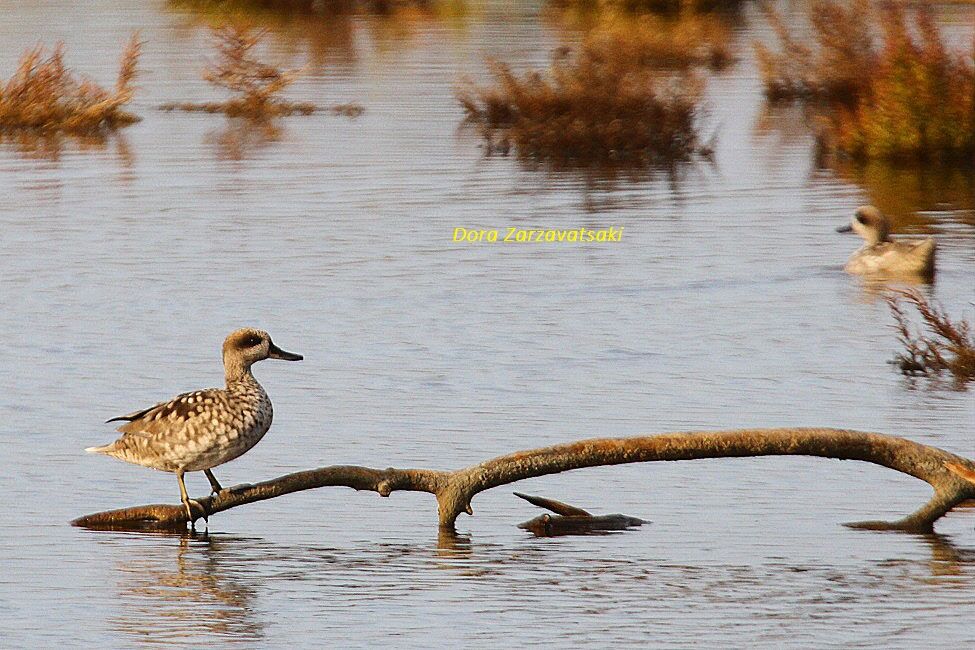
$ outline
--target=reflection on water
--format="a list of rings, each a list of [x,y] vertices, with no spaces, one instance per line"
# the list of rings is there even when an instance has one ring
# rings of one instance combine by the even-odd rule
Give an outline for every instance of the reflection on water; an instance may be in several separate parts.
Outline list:
[[[234,551],[239,539],[188,535],[150,538],[151,546],[146,547],[145,541],[138,541],[132,549],[134,557],[126,555],[117,563],[117,580],[119,612],[110,619],[112,626],[131,642],[139,644],[203,643],[224,640],[245,645],[260,641],[264,636],[264,624],[254,610],[254,600],[258,590],[247,581],[235,563],[241,559]]]
[[[124,169],[130,170],[134,162],[134,154],[124,134],[120,132],[112,133],[92,133],[82,134],[46,133],[27,130],[21,130],[13,132],[0,133],[0,147],[14,151],[23,158],[55,162],[60,160],[66,151],[82,153],[99,153],[111,150]]]
[[[175,498],[172,477],[81,452],[106,438],[106,418],[179,392],[221,382],[219,345],[227,331],[252,323],[291,341],[307,358],[298,373],[271,364],[257,372],[275,403],[275,425],[261,444],[220,472],[227,483],[251,482],[323,464],[456,468],[511,451],[589,437],[748,426],[825,425],[891,432],[975,458],[972,394],[920,383],[914,391],[888,362],[899,347],[887,307],[841,269],[858,242],[834,233],[858,204],[873,201],[897,219],[900,232],[932,232],[939,240],[938,279],[924,291],[955,315],[971,301],[975,243],[971,174],[815,164],[810,125],[799,109],[766,110],[749,43],[768,35],[747,4],[733,29],[736,64],[709,79],[703,132],[718,134],[715,161],[650,171],[530,169],[510,157],[484,157],[453,95],[459,78],[484,81],[486,57],[499,58],[519,70],[544,67],[571,31],[542,19],[539,3],[467,1],[468,10],[267,18],[266,59],[284,67],[311,66],[295,83],[294,97],[327,106],[354,99],[368,110],[354,121],[324,114],[284,119],[269,131],[217,116],[163,113],[160,103],[214,99],[200,72],[210,51],[200,12],[140,0],[0,2],[0,70],[11,70],[26,47],[65,39],[70,65],[110,84],[118,70],[112,52],[138,24],[147,42],[134,110],[145,119],[104,142],[9,140],[0,145],[0,295],[0,452],[12,471],[0,472],[0,639],[9,647],[124,646],[162,642],[216,646],[441,646],[546,645],[785,646],[972,646],[975,613],[972,511],[953,512],[930,538],[847,530],[842,521],[897,518],[929,497],[928,485],[864,464],[785,458],[621,466],[538,478],[516,488],[647,517],[655,525],[619,535],[536,540],[514,526],[526,513],[505,490],[486,491],[455,537],[438,536],[430,495],[395,494],[389,499],[334,489],[291,495],[212,516],[209,538],[94,533],[65,524],[83,513]],[[613,227],[627,228],[619,246],[462,246],[449,240],[454,228]],[[952,33],[970,43],[973,15],[955,13]],[[190,490],[207,490],[206,479],[193,475]]]
[[[932,577],[949,576],[961,577],[970,572],[975,564],[975,549],[957,547],[948,536],[933,534],[924,536],[931,549],[932,558],[930,566]]]
[[[214,146],[218,157],[223,160],[239,161],[252,157],[259,151],[280,140],[283,128],[278,120],[251,119],[241,118],[226,118],[226,124],[223,128],[209,132],[205,135],[205,142]]]
[[[368,645],[384,638],[395,628],[399,644],[412,644],[424,638],[424,617],[437,610],[447,611],[454,620],[472,620],[444,633],[444,644],[462,636],[473,642],[493,638],[492,626],[473,624],[475,618],[515,629],[526,642],[540,642],[552,634],[543,623],[545,619],[588,620],[584,630],[562,630],[571,638],[598,638],[602,643],[630,643],[692,620],[712,620],[691,643],[675,642],[675,648],[714,641],[732,602],[744,620],[737,628],[754,642],[779,643],[788,641],[775,623],[784,617],[806,619],[809,631],[818,629],[815,619],[850,621],[889,610],[907,614],[919,600],[942,602],[942,611],[917,610],[914,625],[897,624],[875,630],[877,642],[902,642],[918,638],[915,625],[930,617],[953,621],[959,612],[949,608],[971,602],[967,592],[975,573],[975,549],[957,546],[947,535],[912,536],[928,550],[929,558],[886,557],[852,571],[836,566],[773,558],[763,564],[674,562],[662,559],[639,562],[591,555],[584,546],[535,537],[515,546],[484,543],[462,536],[429,545],[379,543],[351,548],[276,542],[259,538],[212,535],[133,539],[116,566],[117,612],[109,622],[131,644],[238,644],[246,646],[270,641],[301,644],[317,619],[321,626],[360,629],[353,642]],[[841,644],[863,639],[854,626],[840,625],[829,638]],[[655,546],[652,534],[643,543]],[[783,603],[781,594],[795,595]]]
[[[961,166],[939,165],[906,166],[879,161],[857,162],[841,156],[821,155],[817,161],[820,170],[834,174],[843,181],[863,188],[868,202],[874,204],[891,219],[894,232],[937,233],[939,222],[946,217],[969,228],[975,228],[975,168]],[[812,135],[816,128],[816,113],[798,104],[763,106],[755,123],[755,133],[774,138],[762,140],[781,154],[805,145],[811,150]]]
[[[871,201],[893,220],[895,231],[937,233],[939,217],[949,216],[970,228],[975,228],[975,169],[937,166],[902,167],[876,162],[861,164],[841,160],[833,162],[830,166],[840,178],[863,188]]]
[[[372,5],[329,3],[326,11],[306,11],[300,5],[296,11],[280,7],[272,9],[257,4],[217,3],[205,0],[170,0],[168,4],[171,10],[185,20],[187,25],[219,25],[230,19],[243,20],[269,30],[277,39],[278,47],[294,56],[307,58],[309,71],[316,73],[349,73],[360,58],[356,50],[365,44],[373,44],[378,52],[396,53],[425,30],[441,30],[445,37],[452,31],[462,31],[472,15],[465,0],[453,0],[426,2],[398,2]]]

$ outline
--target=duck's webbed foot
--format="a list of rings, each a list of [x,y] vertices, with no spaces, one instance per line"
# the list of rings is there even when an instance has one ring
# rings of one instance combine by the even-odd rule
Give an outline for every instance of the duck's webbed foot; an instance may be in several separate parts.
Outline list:
[[[176,474],[180,488],[181,500],[186,512],[188,521],[190,522],[191,528],[195,530],[195,520],[198,518],[194,514],[193,504],[197,507],[202,514],[202,518],[208,523],[208,512],[201,503],[188,497],[183,478],[184,470],[177,470]]]

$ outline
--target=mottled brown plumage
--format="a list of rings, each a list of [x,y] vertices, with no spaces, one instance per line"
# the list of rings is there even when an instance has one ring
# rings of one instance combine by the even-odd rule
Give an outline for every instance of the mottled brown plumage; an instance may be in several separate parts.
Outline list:
[[[108,421],[126,421],[116,429],[124,435],[111,444],[85,450],[111,456],[129,462],[177,474],[183,502],[191,521],[194,519],[183,481],[183,473],[190,471],[205,471],[215,493],[222,489],[210,469],[240,456],[259,442],[272,424],[273,410],[267,394],[251,373],[251,364],[269,358],[300,361],[301,356],[281,350],[275,346],[265,331],[246,328],[234,332],[228,336],[223,346],[226,388],[201,390],[182,394],[173,399]]]

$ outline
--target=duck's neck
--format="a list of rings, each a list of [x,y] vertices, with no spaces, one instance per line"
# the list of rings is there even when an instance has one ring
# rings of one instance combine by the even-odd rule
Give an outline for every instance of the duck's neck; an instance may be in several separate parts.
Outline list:
[[[227,387],[242,382],[256,382],[252,374],[250,365],[245,364],[238,359],[228,358],[224,358],[225,374],[225,379]]]
[[[882,224],[877,227],[869,229],[864,233],[864,237],[868,246],[873,246],[891,241],[889,235],[889,228],[884,224]]]

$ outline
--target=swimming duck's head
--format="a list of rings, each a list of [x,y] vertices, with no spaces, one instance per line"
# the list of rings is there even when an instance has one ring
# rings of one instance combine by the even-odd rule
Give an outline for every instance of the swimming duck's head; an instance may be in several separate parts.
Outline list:
[[[837,228],[837,232],[855,232],[865,239],[868,245],[872,245],[889,240],[889,222],[879,209],[871,205],[867,205],[857,208],[849,225]]]
[[[223,356],[225,368],[239,371],[248,369],[255,362],[270,358],[292,361],[302,360],[303,356],[277,348],[266,331],[250,328],[242,328],[231,333],[225,340],[223,346]]]

